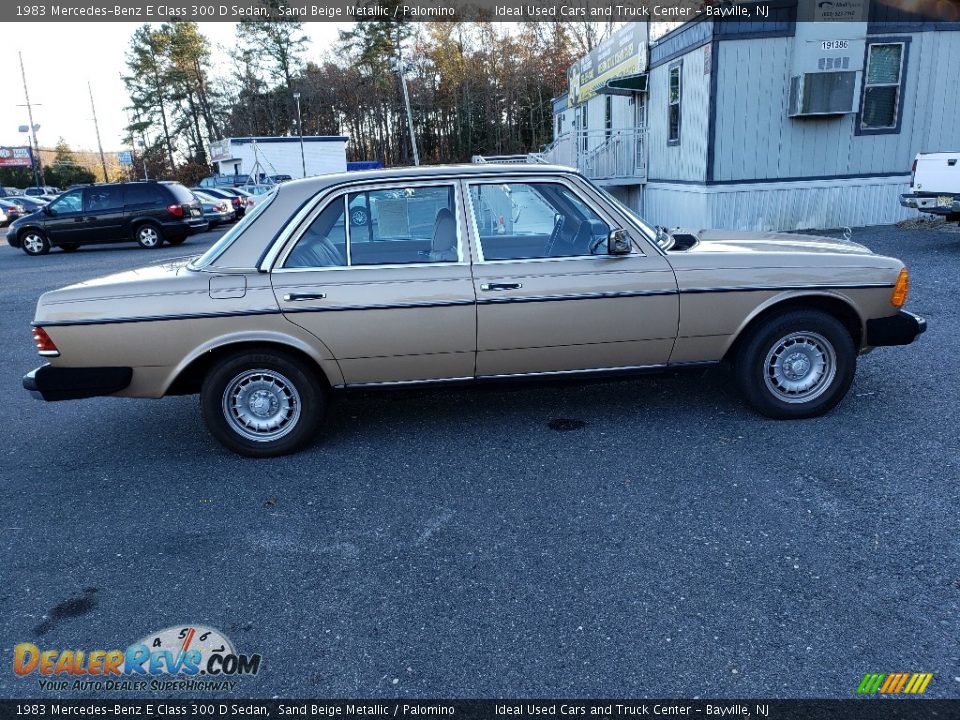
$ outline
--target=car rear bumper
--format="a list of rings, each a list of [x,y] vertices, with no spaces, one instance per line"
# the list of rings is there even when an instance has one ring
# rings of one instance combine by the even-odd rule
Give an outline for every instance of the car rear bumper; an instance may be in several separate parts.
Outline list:
[[[81,368],[55,367],[45,363],[23,377],[23,387],[36,398],[48,401],[68,400],[110,395],[124,389],[130,384],[132,377],[132,367],[93,367]]]
[[[912,343],[916,338],[926,330],[927,324],[926,319],[902,310],[895,315],[867,321],[867,345],[871,347],[905,345]]]
[[[927,213],[943,215],[951,215],[960,212],[960,196],[948,194],[936,195],[923,195],[910,193],[900,195],[900,204],[904,207],[918,210]]]

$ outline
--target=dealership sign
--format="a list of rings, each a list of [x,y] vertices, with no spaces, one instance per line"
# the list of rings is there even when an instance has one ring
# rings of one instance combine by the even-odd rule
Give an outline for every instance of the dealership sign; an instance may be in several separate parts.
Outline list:
[[[631,23],[600,44],[577,62],[568,70],[569,90],[567,105],[571,106],[585,101],[596,95],[597,88],[612,78],[646,71],[646,51],[648,32],[646,21]]]
[[[214,141],[210,143],[211,161],[218,161],[231,159],[231,151],[229,138],[224,140]]]
[[[18,146],[14,147],[6,146],[0,146],[0,167],[31,167],[33,163],[31,149],[29,146]]]

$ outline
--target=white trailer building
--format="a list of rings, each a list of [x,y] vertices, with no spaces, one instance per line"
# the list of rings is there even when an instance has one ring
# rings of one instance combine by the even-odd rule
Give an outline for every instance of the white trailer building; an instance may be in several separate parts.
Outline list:
[[[575,166],[654,223],[670,227],[720,227],[756,230],[785,230],[888,224],[918,214],[899,205],[899,194],[909,191],[912,160],[917,153],[960,148],[960,95],[949,81],[960,65],[960,24],[922,15],[924,5],[911,12],[881,2],[858,2],[862,17],[838,23],[821,16],[833,4],[799,0],[779,0],[763,21],[728,22],[703,19],[685,23],[654,41],[648,41],[646,22],[628,26],[570,68],[570,93],[554,102],[555,141],[540,152],[542,160]],[[640,57],[627,56],[634,47]]]
[[[302,156],[300,136],[287,137],[242,137],[228,138],[211,143],[211,158],[221,175],[254,175],[256,180],[260,175],[290,175],[293,179],[346,171],[346,145],[349,138],[345,136],[303,136],[302,141]]]

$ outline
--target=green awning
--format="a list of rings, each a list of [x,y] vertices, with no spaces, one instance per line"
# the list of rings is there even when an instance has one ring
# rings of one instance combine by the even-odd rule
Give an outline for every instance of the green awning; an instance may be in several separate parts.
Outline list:
[[[647,92],[647,81],[648,77],[647,73],[636,73],[638,74],[627,75],[614,78],[597,88],[596,92],[599,94],[616,95],[630,95],[636,93]]]

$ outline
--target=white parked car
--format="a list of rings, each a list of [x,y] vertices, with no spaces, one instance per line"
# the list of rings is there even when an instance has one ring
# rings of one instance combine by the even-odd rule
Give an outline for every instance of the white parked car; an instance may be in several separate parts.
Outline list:
[[[946,216],[946,219],[960,221],[960,152],[940,152],[936,153],[918,153],[913,163],[911,182],[911,193],[900,195],[900,202],[902,206],[918,210],[922,212]]]

